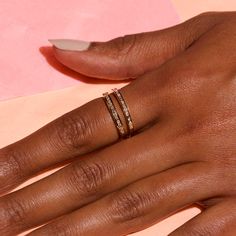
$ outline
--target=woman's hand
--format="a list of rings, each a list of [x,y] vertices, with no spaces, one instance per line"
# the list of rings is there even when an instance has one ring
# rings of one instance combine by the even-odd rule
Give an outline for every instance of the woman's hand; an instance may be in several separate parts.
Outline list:
[[[177,26],[160,31],[127,36],[103,43],[92,43],[87,50],[81,51],[63,50],[59,47],[68,47],[67,42],[53,41],[56,46],[54,50],[56,58],[67,66],[83,74],[99,78],[115,79],[138,78],[120,90],[129,107],[134,123],[136,133],[133,137],[118,142],[118,136],[115,126],[102,98],[98,98],[61,117],[29,136],[0,150],[0,191],[5,193],[37,173],[66,161],[72,162],[52,175],[18,191],[0,197],[0,235],[14,235],[32,227],[49,222],[48,224],[32,232],[31,235],[106,235],[119,236],[138,231],[153,224],[173,212],[196,202],[205,207],[203,212],[173,232],[171,236],[208,235],[236,235],[236,75],[236,12],[228,13],[205,13]]]

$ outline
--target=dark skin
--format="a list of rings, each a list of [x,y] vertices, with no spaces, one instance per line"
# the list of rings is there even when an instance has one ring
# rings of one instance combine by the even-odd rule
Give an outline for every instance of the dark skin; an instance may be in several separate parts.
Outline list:
[[[29,234],[33,236],[42,235],[107,235],[118,236],[136,232],[149,226],[166,216],[184,207],[197,203],[204,208],[203,212],[170,234],[172,236],[206,235],[219,236],[236,236],[236,77],[236,11],[225,13],[208,13],[202,14],[174,27],[159,31],[127,36],[103,43],[93,43],[86,52],[73,52],[53,48],[56,57],[61,63],[82,74],[92,77],[119,80],[131,77],[135,79],[121,90],[130,109],[136,132],[132,138],[119,140],[117,131],[101,97],[94,100],[66,114],[25,138],[0,150],[0,190],[2,194],[0,201],[0,235],[14,235],[36,226],[49,223]],[[46,169],[66,161],[70,162],[67,166],[46,178],[12,193],[8,192],[30,177]]]

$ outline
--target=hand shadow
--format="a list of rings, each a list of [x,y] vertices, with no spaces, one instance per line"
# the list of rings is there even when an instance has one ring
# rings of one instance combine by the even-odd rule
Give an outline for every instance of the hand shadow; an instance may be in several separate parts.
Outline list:
[[[79,80],[86,83],[93,84],[115,84],[119,83],[124,82],[124,80],[115,80],[99,79],[91,77],[86,76],[79,73],[65,66],[58,61],[54,56],[52,47],[48,46],[43,46],[39,48],[40,53],[44,56],[49,65],[50,65],[54,68],[61,73],[74,79]],[[125,80],[126,83],[127,82],[131,81],[132,79],[129,80]]]

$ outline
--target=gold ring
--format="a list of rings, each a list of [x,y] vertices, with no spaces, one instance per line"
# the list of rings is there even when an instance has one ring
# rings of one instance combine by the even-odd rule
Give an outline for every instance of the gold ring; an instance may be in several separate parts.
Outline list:
[[[127,103],[126,103],[124,98],[120,91],[116,88],[112,89],[113,91],[113,93],[117,100],[119,104],[121,109],[122,109],[124,117],[125,117],[126,123],[128,127],[128,136],[131,137],[134,131],[134,127],[133,123],[128,106],[127,107]]]
[[[117,129],[118,133],[121,138],[124,138],[126,135],[126,133],[123,125],[119,115],[118,112],[117,112],[113,102],[108,92],[104,93],[103,92],[103,97],[106,105],[111,116],[114,122]]]

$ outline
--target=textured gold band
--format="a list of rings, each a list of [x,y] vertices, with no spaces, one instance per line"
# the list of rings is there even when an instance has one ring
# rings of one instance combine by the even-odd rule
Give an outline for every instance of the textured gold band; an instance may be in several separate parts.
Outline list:
[[[132,136],[132,135],[134,131],[134,126],[130,113],[129,109],[122,94],[121,93],[117,88],[112,89],[113,91],[113,93],[117,100],[123,112],[128,128],[128,135],[129,137]]]
[[[124,127],[118,113],[108,92],[104,93],[103,92],[103,97],[106,105],[111,116],[114,122],[117,129],[118,133],[121,138],[124,138],[126,135]]]

